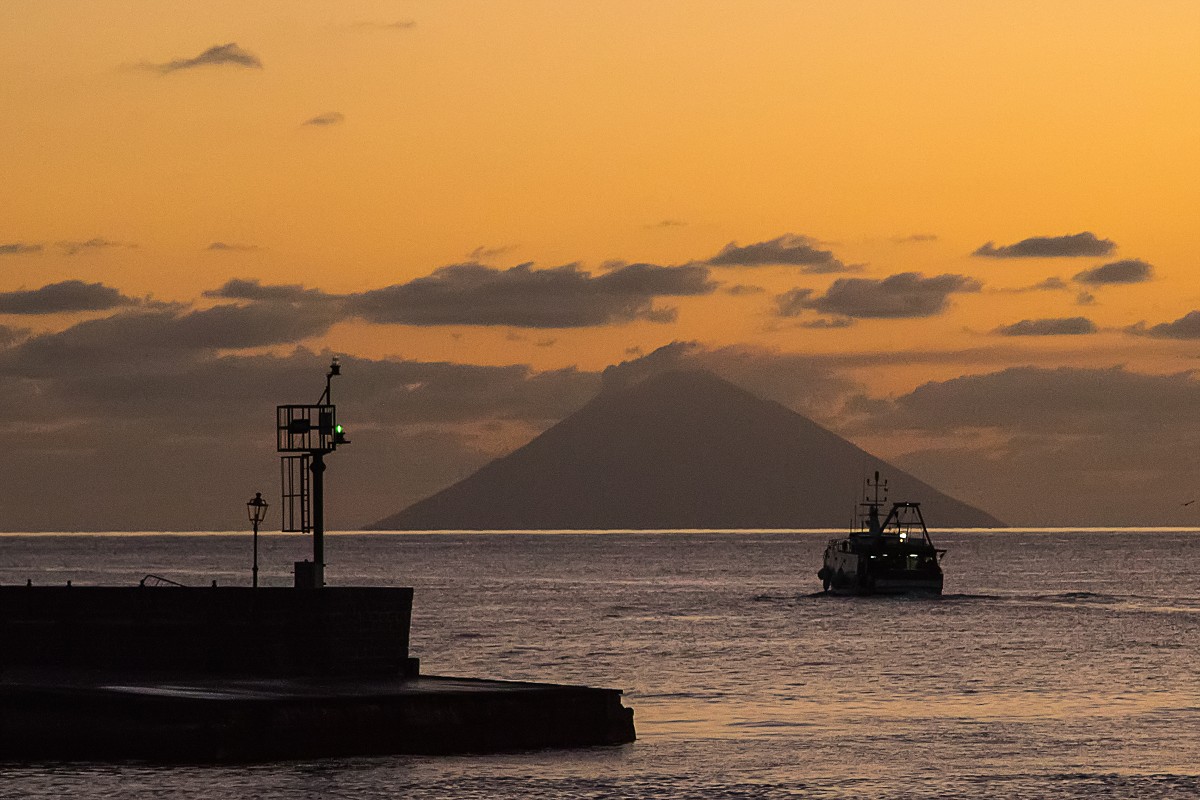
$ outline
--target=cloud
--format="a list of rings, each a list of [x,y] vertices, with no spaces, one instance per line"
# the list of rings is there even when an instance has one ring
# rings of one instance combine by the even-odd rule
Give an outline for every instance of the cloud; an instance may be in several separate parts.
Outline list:
[[[736,284],[728,286],[723,289],[724,293],[733,296],[741,296],[765,293],[766,289],[759,286],[744,284]]]
[[[854,324],[854,320],[846,317],[839,317],[835,318],[820,318],[799,323],[800,327],[812,329],[841,329],[849,327]]]
[[[100,237],[96,237],[91,239],[82,241],[61,241],[56,244],[70,257],[86,251],[120,248],[132,249],[137,247],[137,243],[123,242],[110,240]]]
[[[284,298],[300,293],[302,303],[315,291],[243,280],[215,291],[250,302],[214,313],[181,310],[125,313],[24,341],[16,334],[0,344],[0,413],[18,435],[0,462],[0,479],[7,488],[4,525],[8,529],[236,529],[244,524],[243,500],[257,489],[274,496],[279,482],[271,408],[279,402],[314,402],[332,353],[235,352],[242,343],[285,340],[289,319],[310,317]],[[980,364],[1004,350],[1004,359],[1024,351],[1003,344],[975,352],[911,354],[882,351],[854,356],[795,354],[745,346],[710,349],[693,342],[676,342],[600,373],[572,368],[541,373],[526,365],[491,366],[342,356],[343,376],[333,384],[340,416],[355,444],[335,459],[336,490],[327,499],[330,524],[343,530],[378,519],[469,474],[491,458],[513,449],[584,404],[608,381],[631,380],[666,369],[705,369],[847,433],[839,415],[846,398],[868,389],[848,374],[865,374],[864,366],[899,363]],[[1162,496],[1186,454],[1200,449],[1187,421],[1200,398],[1195,375],[1143,376],[1123,370],[1054,370],[1021,368],[929,384],[893,400],[874,398],[861,404],[867,450],[908,430],[922,438],[946,435],[952,448],[927,447],[898,460],[941,487],[1024,523],[1123,521],[1159,522],[1147,509],[1165,506]],[[343,298],[323,294],[313,310],[333,315]],[[1002,444],[979,443],[970,433],[983,428]],[[188,453],[188,469],[165,469],[183,452]],[[1078,512],[1099,509],[1100,519],[1083,519]],[[1124,485],[1134,470],[1142,483]]]
[[[666,267],[649,264],[629,264],[596,277],[573,264],[536,271],[527,263],[503,271],[473,262],[442,267],[431,275],[402,284],[348,296],[347,310],[371,322],[426,326],[439,325],[504,325],[534,328],[572,328],[644,320],[663,322],[674,320],[674,310],[654,308],[652,301],[658,297],[712,294],[717,285],[709,279],[708,270],[699,266]]]
[[[258,246],[250,244],[231,243],[220,241],[211,242],[205,249],[208,251],[221,252],[246,252],[258,250]]]
[[[279,461],[274,451],[273,407],[280,402],[315,402],[331,355],[298,350],[290,355],[184,355],[169,361],[148,360],[135,351],[101,369],[82,373],[67,361],[44,361],[36,375],[26,373],[23,362],[0,358],[0,412],[12,428],[29,432],[14,439],[0,462],[0,480],[6,484],[4,529],[215,530],[243,527],[245,493],[260,489],[269,496],[278,491]],[[333,385],[340,415],[355,442],[346,459],[336,459],[337,490],[327,498],[327,518],[343,530],[369,522],[448,485],[582,406],[600,388],[599,374],[568,369],[537,373],[527,366],[488,366],[343,357],[343,377]],[[163,465],[179,463],[180,453],[187,453],[187,469],[163,469]]]
[[[1082,291],[1077,294],[1076,301],[1077,305],[1093,305],[1096,301],[1095,295],[1086,291]]]
[[[1044,280],[1032,285],[1018,288],[1006,288],[996,289],[995,291],[1003,293],[1012,293],[1016,294],[1041,291],[1052,291],[1065,290],[1069,288],[1069,284],[1058,277],[1049,277]]]
[[[797,316],[807,309],[852,318],[908,318],[933,316],[946,310],[950,294],[981,291],[980,281],[962,275],[946,274],[926,278],[919,273],[900,273],[881,280],[860,278],[838,278],[822,296],[814,296],[811,289],[797,288],[776,297],[778,313],[786,317]]]
[[[655,223],[648,224],[646,227],[652,229],[664,229],[688,226],[687,222],[681,220],[668,218]]]
[[[23,290],[0,292],[0,314],[48,314],[65,312],[107,310],[121,306],[132,305],[139,302],[120,293],[117,289],[98,283],[88,283],[75,279],[47,285],[35,290]]]
[[[1091,334],[1097,331],[1096,325],[1090,320],[1084,317],[1028,319],[997,328],[993,333],[1006,336],[1038,336]]]
[[[235,42],[211,47],[195,57],[184,59],[177,59],[163,63],[141,63],[140,67],[160,73],[165,74],[207,66],[232,66],[244,68],[262,69],[263,65],[258,57],[240,47]]]
[[[415,20],[408,19],[390,22],[368,21],[361,21],[354,23],[354,28],[365,30],[409,30],[415,28],[417,24]]]
[[[919,233],[906,236],[897,236],[890,239],[893,244],[901,244],[928,243],[937,241],[939,237],[935,234],[927,233]]]
[[[11,326],[0,325],[0,348],[9,348],[28,337],[30,333],[28,329],[9,327]]]
[[[312,302],[334,302],[342,300],[340,296],[325,294],[319,290],[306,288],[300,284],[264,285],[256,279],[231,279],[217,289],[203,291],[203,297],[242,300],[257,302],[282,302],[289,303]]]
[[[340,112],[332,111],[323,113],[306,120],[302,124],[308,126],[329,126],[339,124],[345,121],[345,116]]]
[[[1200,435],[1190,421],[1200,399],[1200,383],[1193,372],[1148,375],[1117,367],[1098,369],[1065,367],[1050,369],[1027,366],[927,383],[896,399],[868,404],[869,430],[893,439],[901,435],[924,444],[916,451],[893,460],[943,489],[991,507],[1015,525],[1120,525],[1193,524],[1179,514],[1181,502],[1195,498],[1195,485],[1179,476],[1191,474],[1198,462],[1192,454],[1200,451]]]
[[[1072,279],[1077,282],[1092,285],[1124,284],[1144,282],[1150,280],[1153,275],[1153,266],[1138,259],[1127,259],[1114,262],[1079,272]]]
[[[471,261],[478,261],[506,254],[518,249],[519,245],[504,245],[493,247],[481,245],[472,250],[468,255]]]
[[[339,317],[337,310],[311,306],[299,313],[296,306],[285,302],[245,306],[228,304],[201,310],[158,309],[150,311],[125,311],[106,318],[84,321],[62,331],[37,335],[0,354],[0,374],[35,377],[67,371],[81,376],[111,373],[116,368],[154,369],[158,364],[176,368],[220,352],[294,343],[323,334]]]
[[[925,384],[889,403],[889,409],[875,420],[876,427],[948,432],[965,429],[994,428],[1023,433],[1106,433],[1119,424],[1130,430],[1161,427],[1163,419],[1187,419],[1200,402],[1200,384],[1191,371],[1162,376],[1132,372],[1121,366],[1101,369],[1063,367],[1051,369],[1027,366],[1010,368],[988,374],[966,376]]]
[[[1077,234],[1048,237],[1043,236],[1027,238],[1016,243],[997,247],[990,241],[973,252],[975,256],[995,258],[1040,258],[1063,257],[1090,257],[1110,255],[1117,247],[1111,240],[1097,238],[1093,233],[1085,231]]]
[[[13,243],[0,244],[0,255],[17,255],[39,253],[43,251],[43,244],[30,244],[17,242]]]
[[[1182,317],[1171,322],[1157,324],[1148,328],[1144,322],[1126,328],[1127,332],[1136,335],[1157,338],[1188,340],[1200,339],[1200,311],[1191,311]]]
[[[822,273],[847,271],[848,267],[826,250],[818,249],[816,241],[808,237],[791,234],[786,234],[775,239],[743,246],[731,242],[723,247],[720,252],[703,263],[714,267],[735,266],[753,267],[773,265],[787,265],[804,267],[803,272]]]

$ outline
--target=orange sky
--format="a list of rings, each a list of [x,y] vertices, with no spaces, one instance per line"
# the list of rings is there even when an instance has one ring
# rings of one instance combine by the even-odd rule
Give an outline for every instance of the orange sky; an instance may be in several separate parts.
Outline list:
[[[991,3],[930,0],[596,2],[348,0],[73,3],[62,0],[8,0],[0,5],[0,170],[0,294],[76,279],[101,283],[132,297],[209,307],[223,302],[201,294],[235,278],[305,286],[340,296],[406,283],[446,265],[476,260],[499,270],[532,261],[536,270],[572,263],[600,277],[617,261],[672,266],[704,263],[728,244],[753,245],[791,234],[853,269],[819,274],[784,264],[707,268],[716,290],[699,296],[656,296],[652,307],[677,309],[677,316],[557,328],[488,324],[375,324],[350,314],[322,332],[267,348],[282,353],[297,343],[363,357],[596,370],[679,340],[808,354],[964,352],[916,366],[850,369],[880,396],[897,395],[925,382],[1019,365],[1125,366],[1153,374],[1193,368],[1195,339],[1135,336],[1125,328],[1171,322],[1200,307],[1195,234],[1200,207],[1200,5],[1190,0],[1069,0]],[[806,310],[793,317],[778,314],[783,293],[808,288],[818,298],[838,279],[880,280],[908,272],[978,281],[977,291],[950,292],[942,309],[886,319]],[[1086,232],[1114,244],[1103,256],[980,258],[976,248]],[[1152,266],[1147,281],[1087,285],[1071,279],[1086,269],[1133,258]],[[998,336],[1000,325],[1079,317],[1095,325],[1087,335]],[[95,314],[0,315],[0,325],[29,332],[61,331]],[[210,62],[161,70],[229,42],[262,66]],[[1015,292],[1054,277],[1064,288]],[[803,327],[820,318],[842,327]]]

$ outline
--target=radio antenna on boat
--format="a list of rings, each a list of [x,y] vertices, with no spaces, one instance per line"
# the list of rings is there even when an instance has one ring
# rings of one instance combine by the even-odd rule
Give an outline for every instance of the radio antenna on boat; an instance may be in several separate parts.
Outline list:
[[[880,472],[876,470],[873,478],[867,478],[865,482],[866,486],[866,491],[864,499],[867,504],[876,506],[878,507],[887,502],[888,483],[887,479],[881,479]],[[882,491],[883,498],[879,497]]]

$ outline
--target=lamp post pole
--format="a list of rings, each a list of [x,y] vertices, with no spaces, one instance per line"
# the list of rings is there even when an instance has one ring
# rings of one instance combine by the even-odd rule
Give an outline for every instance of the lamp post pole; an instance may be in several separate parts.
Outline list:
[[[247,503],[248,515],[253,527],[253,547],[252,584],[253,588],[258,588],[258,539],[259,525],[265,518],[268,504],[262,497],[261,492],[259,492]]]
[[[253,554],[252,577],[252,588],[258,588],[258,535],[259,521],[253,520]]]

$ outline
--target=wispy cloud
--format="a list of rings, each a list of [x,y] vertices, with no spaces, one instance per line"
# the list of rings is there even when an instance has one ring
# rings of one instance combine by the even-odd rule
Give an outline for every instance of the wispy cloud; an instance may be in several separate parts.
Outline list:
[[[0,255],[15,255],[41,253],[43,249],[43,245],[39,243],[25,243],[17,242],[13,243],[0,244]]]
[[[715,256],[701,263],[719,267],[732,266],[753,267],[777,265],[801,266],[804,272],[823,273],[847,271],[848,267],[833,255],[831,251],[820,249],[817,241],[809,237],[789,233],[770,240],[741,246],[734,242],[727,243]]]
[[[342,300],[343,296],[327,294],[318,289],[306,288],[299,284],[263,285],[258,279],[231,279],[217,289],[202,292],[205,297],[259,302],[308,303],[330,303]]]
[[[972,278],[954,274],[945,274],[926,278],[921,273],[901,273],[882,279],[838,278],[823,295],[815,296],[812,289],[798,288],[775,297],[779,316],[792,317],[809,310],[852,318],[910,318],[934,316],[947,309],[950,294],[981,291],[982,283]]]
[[[352,27],[356,29],[365,30],[396,31],[409,30],[415,28],[417,24],[415,20],[408,19],[389,22],[373,21],[359,21],[354,23]]]
[[[509,253],[517,249],[519,245],[504,245],[492,247],[481,245],[471,250],[467,257],[473,261],[479,261]]]
[[[937,241],[939,237],[935,234],[927,233],[919,233],[911,235],[891,237],[890,241],[894,244],[908,244],[929,243]]]
[[[56,244],[64,251],[66,255],[71,256],[88,251],[122,248],[130,249],[138,247],[136,243],[115,241],[100,237],[78,241],[61,241]]]
[[[1018,294],[1043,291],[1058,291],[1070,289],[1070,285],[1065,281],[1057,277],[1050,277],[1035,284],[1026,286],[1013,288],[999,288],[992,290],[999,293]]]
[[[204,250],[216,252],[247,252],[260,249],[257,245],[240,243],[235,243],[220,241],[215,241],[208,245]]]
[[[1073,278],[1074,281],[1090,285],[1128,284],[1149,281],[1153,276],[1153,267],[1148,263],[1138,259],[1127,259],[1103,265],[1077,273]]]
[[[341,112],[329,111],[315,116],[304,121],[302,124],[308,126],[329,126],[339,124],[345,121],[345,116]]]
[[[838,317],[834,318],[820,318],[799,323],[800,327],[812,329],[840,329],[849,327],[854,324],[854,320],[847,317]]]
[[[176,59],[162,63],[142,62],[138,67],[163,74],[209,66],[231,66],[243,68],[262,69],[264,65],[257,56],[243,49],[233,42],[211,47],[195,57]]]
[[[742,296],[765,293],[766,289],[760,286],[745,284],[736,284],[728,286],[723,289],[724,293],[733,296]]]
[[[1005,336],[1035,336],[1078,335],[1095,333],[1097,329],[1096,325],[1090,320],[1084,317],[1028,319],[996,328],[994,333]]]
[[[1098,238],[1095,234],[1086,231],[1077,234],[1057,236],[1040,236],[1027,238],[1013,244],[997,246],[992,242],[988,242],[974,251],[972,255],[993,258],[1043,258],[1066,257],[1092,257],[1108,255],[1115,251],[1116,245],[1112,240]]]
[[[688,225],[688,223],[682,220],[667,218],[654,223],[647,224],[645,227],[652,229],[661,229],[683,227]]]

